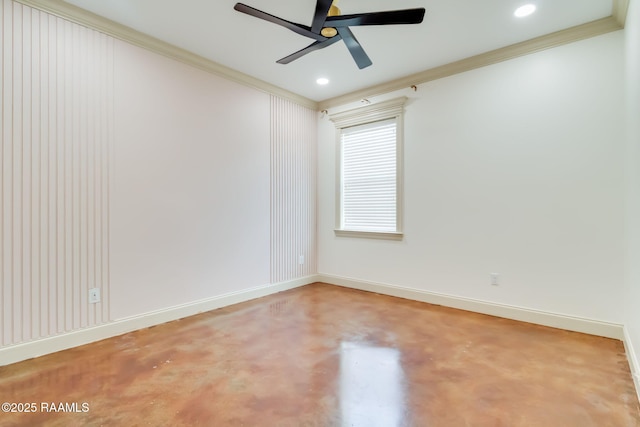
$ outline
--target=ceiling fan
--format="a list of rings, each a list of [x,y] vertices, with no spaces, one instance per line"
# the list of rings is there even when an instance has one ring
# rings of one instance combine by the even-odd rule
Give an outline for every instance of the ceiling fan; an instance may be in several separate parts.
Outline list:
[[[312,44],[300,50],[277,61],[281,64],[287,64],[309,53],[329,46],[339,41],[343,40],[353,58],[360,69],[370,66],[372,62],[350,29],[349,26],[380,25],[405,24],[417,24],[423,21],[425,9],[421,8],[342,15],[340,9],[335,5],[333,0],[317,0],[314,16],[311,27],[288,21],[238,2],[233,8],[237,11],[280,25],[296,33],[315,40]]]

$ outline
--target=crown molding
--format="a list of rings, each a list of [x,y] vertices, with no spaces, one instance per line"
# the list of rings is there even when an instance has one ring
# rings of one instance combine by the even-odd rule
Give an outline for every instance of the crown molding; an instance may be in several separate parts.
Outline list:
[[[34,8],[69,21],[98,31],[113,37],[205,71],[243,85],[287,99],[314,110],[318,110],[318,103],[302,96],[227,67],[185,50],[105,18],[61,0],[12,0],[18,3]]]
[[[192,66],[243,85],[287,99],[309,108],[317,110],[322,110],[356,101],[365,98],[392,92],[412,86],[526,55],[532,53],[619,30],[624,28],[628,8],[629,0],[613,0],[612,16],[608,17],[471,57],[430,69],[398,79],[336,97],[317,102],[227,67],[185,50],[60,0],[12,0],[18,3],[35,8],[78,24],[104,33],[113,37]]]
[[[416,85],[439,79],[515,58],[529,54],[619,30],[623,28],[618,22],[626,16],[626,9],[621,5],[629,0],[616,0],[614,10],[617,15],[604,18],[515,44],[430,69],[398,79],[336,97],[321,101],[319,105],[319,110],[327,110],[332,107],[338,106],[407,88]]]
[[[626,21],[627,11],[628,13],[629,0],[613,0],[613,11],[612,15],[620,26],[622,28],[624,28]]]

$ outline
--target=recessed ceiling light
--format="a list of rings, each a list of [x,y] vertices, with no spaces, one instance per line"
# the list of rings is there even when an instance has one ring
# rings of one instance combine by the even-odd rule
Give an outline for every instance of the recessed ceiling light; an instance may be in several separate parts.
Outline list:
[[[329,80],[326,78],[318,78],[316,81],[317,84],[320,85],[325,85],[329,83]]]
[[[517,17],[525,17],[535,12],[536,8],[537,7],[533,4],[527,4],[522,6],[515,10],[514,15]]]

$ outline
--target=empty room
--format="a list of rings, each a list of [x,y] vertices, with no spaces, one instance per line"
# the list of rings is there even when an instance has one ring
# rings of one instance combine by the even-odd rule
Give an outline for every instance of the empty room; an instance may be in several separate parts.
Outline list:
[[[0,0],[0,404],[0,426],[520,426],[640,426],[640,0],[454,0],[286,0],[220,0]]]

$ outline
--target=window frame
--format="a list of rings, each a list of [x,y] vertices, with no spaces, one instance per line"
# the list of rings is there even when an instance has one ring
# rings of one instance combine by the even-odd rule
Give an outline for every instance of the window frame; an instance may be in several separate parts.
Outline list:
[[[407,97],[400,97],[394,99],[334,114],[329,117],[336,127],[336,187],[335,191],[336,199],[335,225],[334,232],[336,236],[345,237],[357,237],[394,240],[402,240],[404,236],[403,229],[403,187],[404,165],[403,150],[404,144],[404,127],[403,123],[404,109]],[[395,120],[396,124],[396,232],[390,232],[356,230],[342,229],[342,188],[343,184],[342,169],[342,137],[343,129],[385,120]]]

